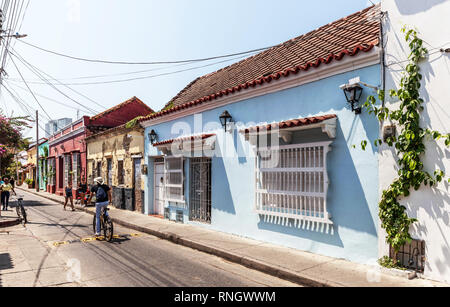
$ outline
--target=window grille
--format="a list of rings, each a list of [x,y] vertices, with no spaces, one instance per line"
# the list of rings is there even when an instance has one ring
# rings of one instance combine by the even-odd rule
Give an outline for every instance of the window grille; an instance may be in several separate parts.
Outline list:
[[[328,180],[326,162],[331,142],[321,142],[323,143],[302,144],[282,146],[275,148],[259,148],[257,158],[256,191],[256,211],[263,216],[292,219],[303,225],[328,225],[332,224],[327,208],[327,200]]]
[[[81,167],[80,162],[80,154],[78,153],[73,153],[72,160],[73,176],[73,187],[78,187],[78,183],[80,182]]]
[[[181,203],[185,203],[184,192],[184,159],[182,158],[166,157],[164,163],[165,167],[164,172],[164,178],[165,200],[170,202]]]
[[[72,166],[71,155],[65,155],[64,158],[64,186],[68,186],[68,184],[72,182],[71,174],[72,168]]]
[[[97,161],[97,177],[101,177],[102,175],[102,161]]]
[[[56,183],[56,160],[53,158],[48,160],[48,184],[51,185],[55,185]]]
[[[408,269],[413,270],[420,273],[423,273],[425,268],[425,258],[426,260],[425,254],[426,250],[425,245],[425,241],[417,240],[412,240],[412,242],[408,243],[401,247],[398,253],[396,255],[394,248],[390,245],[390,256],[392,260],[395,257],[401,267]]]
[[[119,185],[123,185],[124,183],[124,162],[122,161],[118,161],[118,183]]]

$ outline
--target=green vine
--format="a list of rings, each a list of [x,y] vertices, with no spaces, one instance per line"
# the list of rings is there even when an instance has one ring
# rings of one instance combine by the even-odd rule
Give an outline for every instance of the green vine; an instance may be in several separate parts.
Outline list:
[[[401,199],[410,195],[412,189],[417,191],[423,184],[432,187],[443,180],[444,172],[440,170],[436,170],[433,176],[424,170],[424,165],[421,159],[425,153],[426,149],[424,142],[426,137],[430,136],[436,140],[445,139],[446,146],[450,146],[450,134],[444,135],[438,132],[420,128],[420,114],[424,109],[424,101],[420,96],[420,92],[422,76],[420,72],[419,62],[427,56],[428,50],[423,47],[423,41],[418,36],[418,31],[404,27],[402,31],[410,48],[409,64],[405,67],[398,91],[392,89],[389,93],[392,98],[398,98],[401,102],[399,110],[391,111],[386,106],[376,107],[376,97],[370,95],[363,107],[371,114],[375,114],[381,123],[388,119],[396,123],[399,130],[399,135],[387,138],[386,143],[391,147],[395,146],[399,166],[398,177],[387,189],[383,191],[381,200],[379,204],[379,215],[383,227],[387,233],[386,241],[391,245],[395,252],[394,265],[396,264],[396,255],[402,246],[411,242],[410,228],[417,220],[408,216],[406,207],[400,204]],[[379,90],[378,95],[379,100],[384,101],[384,92]],[[377,139],[374,144],[376,147],[382,144],[383,140]],[[361,145],[364,151],[367,145],[367,141],[363,141]]]

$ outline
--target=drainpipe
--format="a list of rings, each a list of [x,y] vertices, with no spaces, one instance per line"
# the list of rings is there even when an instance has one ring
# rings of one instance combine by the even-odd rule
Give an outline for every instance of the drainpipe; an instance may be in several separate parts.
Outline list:
[[[381,26],[380,33],[381,54],[381,73],[382,89],[384,93],[383,97],[382,106],[385,107],[385,99],[386,91],[385,93],[386,87],[386,69],[385,56],[384,35],[384,29],[383,24],[384,18],[387,14],[387,12],[381,12],[381,16],[380,25]]]

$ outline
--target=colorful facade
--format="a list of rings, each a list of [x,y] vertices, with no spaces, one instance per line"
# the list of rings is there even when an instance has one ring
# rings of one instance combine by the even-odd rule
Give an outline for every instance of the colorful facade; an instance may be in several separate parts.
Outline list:
[[[113,188],[114,205],[118,208],[132,211],[143,212],[143,196],[145,188],[141,170],[144,163],[144,130],[139,125],[128,128],[123,125],[91,136],[86,139],[88,151],[87,156],[87,164],[88,182],[92,184],[94,177],[103,177],[108,185]]]
[[[87,148],[86,139],[87,137],[124,125],[137,117],[148,115],[154,111],[146,105],[135,96],[128,100],[95,116],[91,117],[85,116],[66,127],[49,138],[48,179],[48,192],[60,195],[64,195],[64,189],[70,182],[75,196],[79,184],[84,180],[92,184],[93,178],[88,176]]]
[[[48,178],[47,191],[59,195],[64,195],[64,189],[69,183],[72,183],[74,194],[78,184],[84,178],[86,178],[86,146],[84,141],[89,132],[88,128],[90,121],[90,117],[84,116],[50,137],[48,142],[49,146],[49,154],[47,163],[48,169]]]
[[[145,161],[148,168],[146,179],[146,214],[164,215],[168,219],[324,255],[365,263],[376,263],[377,257],[378,153],[372,144],[378,138],[379,128],[378,121],[372,116],[355,112],[347,101],[341,86],[353,79],[377,86],[381,85],[379,49],[379,22],[369,18],[379,12],[379,6],[375,6],[261,53],[255,56],[198,79],[189,85],[170,102],[165,110],[142,119],[142,125],[146,128]],[[344,30],[353,23],[361,24],[360,35]],[[365,151],[354,149],[363,140],[369,140]],[[364,87],[360,102],[374,91]]]

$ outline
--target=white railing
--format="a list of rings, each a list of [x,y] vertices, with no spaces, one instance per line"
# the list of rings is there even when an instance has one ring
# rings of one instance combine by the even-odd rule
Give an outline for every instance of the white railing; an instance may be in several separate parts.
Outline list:
[[[256,178],[256,212],[267,219],[274,218],[288,220],[293,220],[300,226],[312,227],[317,229],[321,226],[328,226],[332,224],[327,208],[327,200],[328,180],[326,162],[331,142],[290,145],[273,148],[259,148],[257,157]]]

